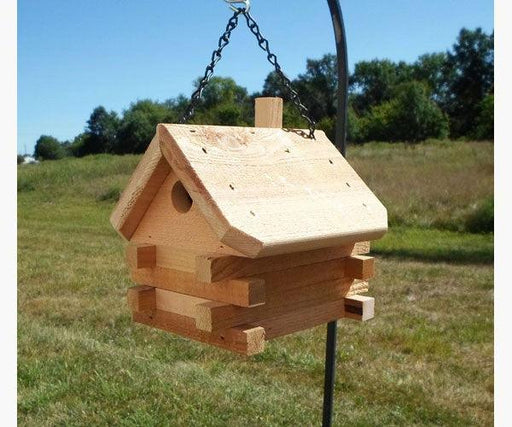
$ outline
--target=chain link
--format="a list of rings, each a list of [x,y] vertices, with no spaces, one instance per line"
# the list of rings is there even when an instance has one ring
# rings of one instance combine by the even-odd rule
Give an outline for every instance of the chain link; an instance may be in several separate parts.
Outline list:
[[[192,95],[190,102],[179,122],[181,124],[185,123],[192,117],[199,102],[203,91],[209,82],[214,72],[214,68],[221,58],[223,49],[229,44],[231,33],[238,25],[240,13],[244,15],[248,28],[256,37],[259,47],[267,53],[267,59],[274,68],[276,72],[288,94],[290,101],[295,105],[301,116],[308,122],[309,134],[309,138],[314,139],[314,134],[316,123],[310,116],[309,111],[301,102],[298,94],[292,87],[292,82],[283,72],[275,54],[270,51],[269,42],[262,35],[258,25],[249,12],[240,8],[235,11],[233,15],[229,20],[224,32],[219,39],[217,49],[213,51],[210,64],[206,68],[205,73],[198,86]]]
[[[185,123],[193,116],[204,89],[206,87],[214,72],[214,68],[222,56],[222,50],[228,45],[232,31],[238,26],[238,17],[243,11],[242,9],[238,9],[229,20],[224,33],[223,33],[219,39],[217,49],[213,51],[210,64],[206,68],[204,75],[200,82],[198,88],[193,93],[189,104],[179,122],[181,124]]]
[[[256,37],[260,48],[267,53],[267,59],[270,64],[274,66],[276,74],[279,76],[282,84],[288,93],[289,98],[298,110],[301,116],[308,122],[309,134],[309,138],[314,139],[314,133],[316,124],[314,120],[310,117],[308,108],[301,103],[298,93],[292,88],[292,83],[288,77],[283,72],[275,54],[270,51],[268,40],[264,38],[256,22],[249,12],[245,12],[244,15],[246,19],[248,28]]]

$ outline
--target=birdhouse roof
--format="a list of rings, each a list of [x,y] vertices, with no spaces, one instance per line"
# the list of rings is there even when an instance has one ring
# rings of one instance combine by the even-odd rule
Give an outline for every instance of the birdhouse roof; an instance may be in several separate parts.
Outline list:
[[[387,231],[387,213],[385,208],[329,140],[322,131],[316,131],[314,140],[306,138],[301,131],[269,128],[159,124],[156,136],[120,200],[111,218],[113,226],[128,239],[135,230],[137,224],[151,200],[152,191],[145,188],[163,182],[159,177],[170,166],[222,243],[250,257],[267,256],[380,238]]]

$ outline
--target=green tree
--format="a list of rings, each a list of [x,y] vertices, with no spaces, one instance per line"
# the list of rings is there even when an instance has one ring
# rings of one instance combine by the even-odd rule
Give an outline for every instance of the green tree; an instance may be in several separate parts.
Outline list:
[[[311,59],[307,59],[306,68],[306,72],[300,75],[293,81],[293,85],[296,89],[302,102],[308,109],[313,119],[319,121],[325,118],[332,119],[336,116],[337,106],[337,89],[338,85],[337,74],[337,63],[336,56],[332,54],[327,54],[317,60]]]
[[[125,111],[117,134],[116,143],[113,150],[116,154],[135,153],[140,153],[144,152],[155,134],[157,124],[162,123],[171,123],[176,121],[177,116],[175,111],[170,107],[169,102],[165,103],[160,103],[150,100],[142,100],[131,104],[129,108]]]
[[[366,127],[365,119],[358,116],[354,110],[349,100],[349,105],[347,113],[347,141],[354,143],[364,142],[366,139],[365,131],[367,126]]]
[[[276,72],[272,70],[267,76],[264,82],[262,93],[261,95],[267,97],[280,97],[286,100],[287,96],[284,88],[280,78]]]
[[[23,163],[24,163],[24,156],[19,154],[17,154],[17,165],[19,165]]]
[[[80,151],[80,155],[84,155],[111,152],[113,151],[116,144],[116,139],[120,124],[120,121],[116,112],[112,111],[108,113],[103,106],[98,106],[93,111],[88,121]]]
[[[285,128],[298,129],[303,129],[307,128],[307,123],[305,119],[301,117],[299,112],[294,105],[289,102],[285,102],[283,106],[283,125]]]
[[[423,82],[427,84],[431,95],[431,98],[439,104],[444,103],[447,97],[449,76],[447,74],[447,53],[431,53],[427,54],[421,55],[413,65],[413,70],[412,75],[415,80]]]
[[[490,94],[483,99],[479,106],[480,111],[478,116],[476,120],[476,126],[472,136],[477,139],[482,140],[494,140],[494,95]]]
[[[45,135],[41,135],[37,141],[35,146],[34,157],[40,160],[56,160],[64,157],[65,153],[63,148],[57,139],[51,136]]]
[[[64,157],[67,157],[75,155],[73,154],[71,149],[72,145],[72,142],[68,140],[61,142],[60,144],[62,148],[64,153]]]
[[[429,98],[426,86],[419,82],[414,81],[398,85],[394,91],[394,95],[392,99],[372,108],[365,124],[367,128],[365,137],[371,140],[394,141],[408,141],[415,142],[431,138],[446,138],[448,131],[448,120],[439,107]]]
[[[350,77],[349,81],[351,90],[353,94],[352,106],[357,114],[363,115],[369,112],[371,108],[390,100],[393,94],[393,90],[398,84],[412,80],[413,67],[403,62],[397,64],[389,60],[376,60],[358,62],[355,66],[354,72]]]
[[[163,104],[169,111],[170,117],[172,117],[174,122],[176,122],[182,117],[186,110],[190,102],[190,98],[189,98],[182,94],[177,96],[179,97],[169,99],[163,102]]]
[[[222,104],[230,104],[241,105],[247,100],[248,94],[245,88],[236,84],[235,80],[229,77],[219,77],[217,76],[212,78],[202,93],[202,106],[206,109]],[[196,80],[196,87],[198,87],[200,78]]]
[[[233,78],[219,77],[213,77],[203,91],[202,98],[196,110],[195,116],[191,121],[195,123],[225,125],[235,125],[246,126],[252,122],[253,112],[252,100],[248,95],[246,88],[237,85]],[[199,84],[199,78],[196,82],[196,88]]]
[[[334,128],[333,124],[335,120],[337,107],[337,65],[336,56],[332,54],[327,54],[319,59],[307,59],[306,68],[306,72],[299,75],[296,79],[292,81],[292,88],[297,91],[302,104],[307,107],[311,117],[318,122],[318,128],[324,130],[333,137]],[[262,94],[264,96],[277,96],[282,97],[285,101],[285,118],[284,123],[288,122],[287,126],[292,127],[305,127],[306,123],[303,119],[300,119],[300,114],[292,111],[297,108],[292,103],[288,101],[289,95],[277,73],[274,71],[267,75],[264,84]]]
[[[474,133],[481,107],[481,103],[488,94],[492,92],[494,80],[494,34],[485,34],[480,27],[473,31],[463,28],[460,32],[452,52],[448,52],[447,63],[447,72],[450,77],[448,89],[448,96],[444,108],[450,117],[451,125],[451,134],[456,137],[468,136]]]
[[[85,133],[81,133],[74,138],[69,145],[63,147],[66,151],[66,155],[71,156],[77,157],[81,157],[85,155],[83,147],[84,147],[85,142],[88,137],[88,135],[84,132]]]

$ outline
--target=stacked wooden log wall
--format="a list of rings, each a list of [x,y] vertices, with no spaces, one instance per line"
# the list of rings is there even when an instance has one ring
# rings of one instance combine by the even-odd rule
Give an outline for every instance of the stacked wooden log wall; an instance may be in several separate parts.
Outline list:
[[[374,298],[359,295],[368,291],[368,281],[374,274],[374,258],[363,255],[369,252],[369,243],[364,242],[353,245],[254,259],[231,256],[226,257],[198,256],[194,273],[159,267],[156,263],[156,253],[167,248],[144,245],[129,245],[126,251],[133,281],[141,284],[128,290],[128,299],[134,321],[179,334],[186,337],[248,355],[263,351],[265,341],[345,317],[358,320],[367,320],[373,317]]]

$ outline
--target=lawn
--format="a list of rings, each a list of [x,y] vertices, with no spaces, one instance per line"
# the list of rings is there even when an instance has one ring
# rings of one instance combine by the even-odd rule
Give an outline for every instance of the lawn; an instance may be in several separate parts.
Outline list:
[[[201,425],[214,426],[319,425],[321,418],[325,330],[323,326],[271,341],[263,354],[248,359],[131,322],[124,293],[131,284],[124,264],[123,243],[107,222],[115,201],[140,157],[102,155],[18,167],[18,418],[20,425]],[[363,324],[347,320],[339,321],[334,425],[493,425],[493,234],[467,233],[469,221],[493,195],[493,147],[491,143],[432,142],[411,146],[374,143],[348,149],[349,160],[389,209],[390,232],[372,247],[379,260],[376,278],[370,282],[370,294],[376,298],[376,318]]]

